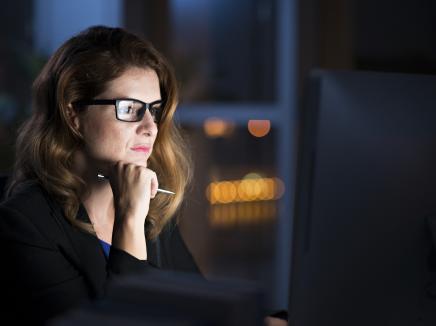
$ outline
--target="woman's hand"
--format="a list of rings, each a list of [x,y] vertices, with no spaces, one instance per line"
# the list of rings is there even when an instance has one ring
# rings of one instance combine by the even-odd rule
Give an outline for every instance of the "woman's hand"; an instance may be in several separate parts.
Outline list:
[[[149,209],[150,199],[155,197],[158,189],[158,181],[155,172],[145,167],[129,163],[117,162],[110,174],[109,178],[114,196],[114,201],[116,212],[120,216],[115,216],[124,220],[131,219],[130,223],[143,226]]]
[[[115,219],[112,240],[112,244],[118,248],[124,250],[139,259],[145,260],[147,256],[144,229],[145,220],[149,210],[150,199],[155,197],[158,189],[158,181],[155,172],[143,166],[136,165],[131,163],[117,162],[109,175],[109,179],[112,189],[114,197],[115,215]]]

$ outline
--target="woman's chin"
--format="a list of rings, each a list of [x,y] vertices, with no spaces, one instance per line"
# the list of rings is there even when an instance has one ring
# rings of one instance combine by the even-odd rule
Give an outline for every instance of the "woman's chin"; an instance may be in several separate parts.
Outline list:
[[[91,169],[89,170],[96,171],[97,176],[99,174],[105,176],[110,174],[111,170],[113,167],[118,161],[107,160],[102,162],[101,162],[95,166]],[[140,158],[133,158],[131,157],[127,158],[118,160],[124,163],[128,163],[133,164],[138,166],[147,167],[147,159],[144,159],[144,157]]]

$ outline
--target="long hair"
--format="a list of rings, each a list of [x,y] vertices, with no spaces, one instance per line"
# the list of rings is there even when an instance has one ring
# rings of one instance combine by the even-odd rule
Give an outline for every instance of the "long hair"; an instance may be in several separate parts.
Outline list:
[[[9,197],[17,185],[30,180],[39,182],[43,187],[63,208],[65,217],[73,224],[91,233],[95,234],[91,224],[78,221],[76,217],[80,204],[80,199],[86,190],[86,184],[80,177],[74,174],[72,169],[74,153],[84,145],[83,137],[74,127],[67,113],[68,105],[74,102],[95,97],[104,91],[108,83],[118,77],[129,68],[137,67],[154,70],[158,75],[161,94],[165,104],[152,154],[147,165],[156,172],[161,186],[174,191],[177,195],[171,196],[158,195],[151,202],[148,217],[147,237],[156,238],[165,225],[175,214],[182,202],[187,185],[191,177],[191,163],[185,143],[173,119],[178,99],[177,83],[172,69],[163,56],[149,43],[123,29],[97,26],[91,27],[68,40],[54,53],[32,85],[32,114],[19,130],[16,145],[16,157],[13,175],[7,193]]]

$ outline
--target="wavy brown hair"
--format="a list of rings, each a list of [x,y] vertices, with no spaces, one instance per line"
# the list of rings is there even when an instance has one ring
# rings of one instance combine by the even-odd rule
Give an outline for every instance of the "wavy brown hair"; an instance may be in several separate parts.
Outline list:
[[[97,26],[91,27],[68,40],[56,51],[46,64],[32,85],[32,115],[20,128],[16,144],[16,157],[13,175],[8,190],[8,195],[12,194],[16,186],[27,181],[36,181],[62,205],[65,216],[71,223],[87,231],[95,234],[91,224],[81,222],[75,219],[80,205],[80,200],[86,191],[86,184],[80,177],[74,174],[72,169],[74,153],[84,145],[83,137],[73,126],[67,114],[68,105],[84,99],[92,99],[104,91],[108,83],[123,74],[127,69],[135,67],[155,70],[159,79],[161,95],[165,102],[163,114],[158,127],[158,133],[148,165],[157,174],[160,186],[175,191],[175,196],[157,196],[151,203],[147,221],[147,236],[153,239],[158,235],[166,224],[175,214],[182,202],[187,185],[191,177],[190,158],[184,141],[173,119],[178,99],[177,83],[172,69],[162,55],[149,43],[123,29]]]

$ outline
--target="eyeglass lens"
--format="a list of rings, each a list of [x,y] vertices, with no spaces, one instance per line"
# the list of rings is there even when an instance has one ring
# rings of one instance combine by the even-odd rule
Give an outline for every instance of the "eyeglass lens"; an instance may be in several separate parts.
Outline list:
[[[139,121],[143,118],[146,109],[146,105],[141,102],[132,100],[118,100],[116,106],[118,119],[131,122]],[[156,103],[155,105],[149,106],[149,111],[155,122],[159,122],[160,104]]]

